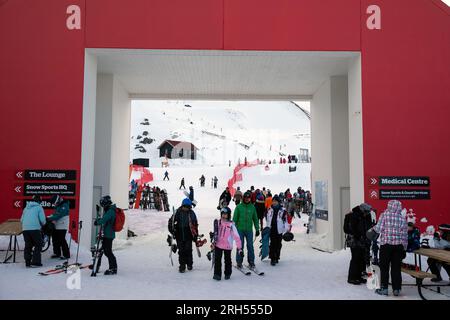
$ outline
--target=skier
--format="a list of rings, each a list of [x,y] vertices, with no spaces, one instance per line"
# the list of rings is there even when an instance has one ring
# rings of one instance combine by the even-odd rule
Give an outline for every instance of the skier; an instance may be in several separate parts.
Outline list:
[[[206,179],[203,174],[202,175],[199,180],[200,180],[200,186],[203,187],[205,186],[205,181]]]
[[[254,206],[251,202],[251,193],[247,191],[244,194],[243,198],[243,202],[241,203],[235,208],[233,216],[233,221],[235,222],[241,241],[243,248],[244,244],[244,238],[247,243],[247,257],[249,265],[252,268],[256,267],[254,261],[255,259],[253,243],[253,226],[255,229],[255,237],[258,237],[260,233],[259,230],[259,224],[257,215],[256,210]],[[242,268],[243,257],[236,253],[236,259],[238,268]]]
[[[266,213],[265,204],[265,200],[264,196],[261,192],[257,194],[255,204],[255,208],[257,213],[258,219],[260,223],[260,230],[264,229],[263,228],[263,220]]]
[[[224,257],[225,268],[224,270],[225,280],[229,280],[232,273],[232,265],[231,254],[233,246],[233,240],[236,242],[237,254],[242,257],[243,256],[242,245],[236,226],[231,220],[231,210],[228,206],[221,209],[221,218],[218,223],[217,237],[217,241],[213,246],[215,259],[214,266],[214,274],[213,279],[217,280],[221,280],[222,268],[222,254]]]
[[[163,181],[166,180],[166,177],[168,181],[170,181],[169,176],[169,174],[167,170],[166,170],[164,174],[164,176]]]
[[[402,205],[400,201],[396,200],[389,200],[386,211],[381,215],[376,226],[372,227],[374,231],[380,234],[380,261],[381,283],[380,289],[376,289],[376,293],[382,295],[388,295],[389,269],[391,269],[391,277],[394,296],[399,296],[400,294],[402,284],[401,265],[402,260],[405,259],[408,240],[407,229],[407,224],[401,213],[402,209]]]
[[[442,231],[442,237],[437,231],[434,235],[434,243],[433,248],[438,250],[439,249],[450,250],[450,225],[446,224],[439,225],[439,230]],[[441,276],[439,267],[443,267],[447,273],[450,279],[450,265],[448,264],[442,263],[432,258],[428,258],[427,262],[430,268],[430,270],[436,277],[430,280],[433,282],[440,282],[443,280]]]
[[[219,199],[219,205],[221,205],[221,208],[226,207],[228,206],[231,201],[231,194],[229,190],[229,187],[226,187],[226,188],[221,195]]]
[[[185,184],[184,176],[181,181],[181,183],[179,188],[181,191],[182,186],[185,190],[186,189]]]
[[[282,237],[284,233],[289,231],[289,224],[287,220],[288,215],[285,209],[282,205],[278,196],[276,194],[272,199],[272,206],[268,209],[266,217],[266,226],[270,228],[270,239],[269,256],[271,260],[271,265],[274,266],[279,262],[281,249],[282,245]]]
[[[214,189],[217,189],[218,178],[215,176],[214,175],[213,181]]]
[[[179,258],[179,272],[183,274],[186,270],[186,265],[188,270],[193,270],[192,242],[196,240],[193,234],[193,230],[198,235],[198,224],[196,215],[192,209],[192,203],[189,198],[185,198],[182,202],[181,206],[176,210],[173,220],[173,224],[171,233],[173,233],[177,242]]]
[[[271,206],[272,202],[272,195],[270,191],[271,190],[268,190],[266,199],[265,200],[265,207],[267,211]]]
[[[194,201],[194,190],[193,186],[190,186],[189,189],[189,198],[191,201],[192,202]],[[195,203],[192,203],[192,204],[194,208],[196,206]]]
[[[41,259],[41,250],[43,243],[41,232],[41,228],[45,225],[46,221],[44,211],[41,205],[41,197],[35,195],[29,203],[28,201],[21,217],[22,231],[25,244],[24,251],[25,267],[38,267],[42,266]]]
[[[53,255],[50,257],[53,258],[70,259],[70,253],[69,248],[65,238],[69,224],[69,202],[65,200],[59,195],[52,196],[51,201],[50,201],[55,208],[54,213],[48,217],[48,220],[53,222],[55,225],[55,229],[52,235],[53,245]],[[63,257],[60,256],[62,252]]]
[[[111,197],[108,194],[100,199],[100,205],[103,209],[104,213],[102,218],[97,218],[94,222],[94,226],[101,225],[103,231],[102,238],[102,248],[105,255],[108,259],[109,269],[104,272],[104,275],[113,275],[117,274],[117,262],[115,257],[112,251],[112,244],[115,237],[115,232],[114,228],[116,217],[116,205],[112,203]]]
[[[370,213],[361,205],[353,208],[351,212],[345,215],[344,222],[344,232],[346,235],[346,246],[351,249],[351,259],[348,274],[348,283],[358,285],[362,283],[366,283],[366,279],[361,278],[366,269],[366,255],[367,247],[370,246],[370,241],[366,236],[366,232],[370,229],[372,225]]]
[[[243,196],[241,189],[240,191],[240,187],[237,187],[237,189],[233,197],[233,201],[235,202],[236,206],[240,203],[242,199],[242,194]]]

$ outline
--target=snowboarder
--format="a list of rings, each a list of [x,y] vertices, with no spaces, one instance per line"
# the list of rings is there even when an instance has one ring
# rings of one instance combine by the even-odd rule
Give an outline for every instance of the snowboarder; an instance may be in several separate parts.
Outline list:
[[[233,197],[233,201],[235,202],[236,206],[240,203],[242,199],[242,194],[243,196],[241,189],[240,191],[240,187],[237,187],[237,189]]]
[[[226,187],[226,188],[221,195],[219,199],[219,205],[222,204],[220,208],[227,207],[231,201],[231,194],[229,190],[229,187]]]
[[[213,181],[214,189],[217,189],[218,178],[215,176],[214,175]]]
[[[361,205],[353,208],[351,212],[345,215],[344,222],[344,232],[346,235],[346,246],[351,249],[351,259],[348,274],[348,283],[358,285],[366,282],[366,280],[362,278],[363,273],[366,269],[366,254],[368,246],[370,246],[371,242],[366,236],[366,232],[370,229],[372,225],[370,213],[363,209]]]
[[[271,260],[271,265],[274,266],[279,262],[281,249],[282,245],[282,238],[283,234],[289,231],[289,225],[287,221],[287,213],[285,209],[282,205],[278,196],[276,194],[272,200],[272,206],[268,209],[266,217],[266,226],[270,228],[270,239],[269,256]]]
[[[69,202],[65,200],[59,195],[54,195],[50,201],[55,208],[54,213],[48,217],[48,220],[53,222],[55,225],[55,229],[52,235],[53,245],[53,255],[50,257],[53,258],[70,259],[70,253],[69,248],[65,238],[69,224]],[[63,256],[61,258],[61,252]]]
[[[169,176],[169,174],[167,170],[166,170],[164,174],[164,176],[163,181],[166,180],[166,177],[168,181],[170,181]]]
[[[189,198],[185,198],[182,202],[181,206],[176,210],[173,220],[173,226],[170,227],[174,230],[168,230],[174,235],[177,242],[179,258],[179,272],[183,274],[186,270],[186,265],[188,270],[192,270],[193,266],[193,256],[192,254],[193,250],[192,243],[196,240],[193,234],[193,229],[197,235],[198,233],[198,224],[196,215],[192,209],[192,203]]]
[[[38,267],[42,266],[41,259],[41,250],[43,243],[41,232],[41,228],[46,224],[46,220],[44,211],[41,205],[41,197],[34,195],[31,201],[27,202],[25,209],[23,211],[21,219],[22,228],[22,232],[25,244],[24,251],[25,267]]]
[[[255,208],[257,213],[258,219],[260,222],[260,230],[264,229],[263,228],[263,220],[266,212],[265,207],[265,200],[264,196],[261,192],[257,194],[255,204]]]
[[[200,180],[200,186],[203,187],[205,186],[205,181],[206,179],[203,174],[202,175],[199,180]]]
[[[181,183],[179,188],[181,191],[182,186],[185,190],[186,189],[185,184],[184,176],[181,181]]]
[[[381,282],[380,289],[376,289],[376,293],[382,295],[388,295],[389,269],[391,269],[391,277],[394,296],[399,296],[400,294],[402,284],[401,265],[402,261],[406,256],[407,242],[408,244],[407,224],[405,218],[401,215],[402,207],[401,201],[396,200],[389,200],[386,211],[381,215],[377,224],[373,229],[376,232],[380,234],[380,262]]]
[[[243,248],[244,244],[244,238],[247,243],[247,257],[250,268],[256,267],[254,261],[255,259],[253,243],[253,226],[255,229],[255,236],[258,237],[260,233],[259,230],[259,224],[257,215],[256,210],[254,206],[251,202],[251,193],[247,191],[244,194],[243,198],[243,202],[241,203],[235,208],[233,216],[233,221],[235,222],[241,241]],[[237,267],[241,268],[242,266],[243,258],[238,254],[236,254]]]
[[[214,256],[215,260],[214,265],[214,274],[213,279],[217,280],[221,280],[222,268],[222,254],[224,257],[224,262],[225,266],[224,270],[225,280],[229,280],[232,273],[232,265],[231,254],[233,247],[233,240],[236,242],[237,254],[242,257],[243,253],[242,248],[242,244],[236,226],[231,220],[231,210],[228,206],[221,209],[221,218],[218,222],[218,226],[217,235],[215,235],[216,243],[212,245],[214,250]]]
[[[104,272],[104,275],[113,275],[117,274],[117,261],[115,256],[112,250],[112,244],[115,237],[115,232],[114,228],[116,217],[116,205],[112,203],[111,197],[107,195],[108,196],[103,196],[100,200],[100,205],[103,209],[104,213],[102,217],[95,220],[94,223],[95,226],[100,225],[102,226],[103,233],[102,238],[102,247],[104,254],[108,259],[109,269]]]
[[[442,237],[437,231],[434,235],[434,244],[433,248],[442,250],[442,249],[446,250],[450,250],[450,225],[446,224],[439,225],[439,230],[442,231]],[[448,264],[441,263],[434,259],[428,258],[427,262],[430,268],[430,270],[436,277],[430,280],[433,282],[440,282],[443,280],[440,273],[440,265],[445,270],[450,279],[450,265]]]

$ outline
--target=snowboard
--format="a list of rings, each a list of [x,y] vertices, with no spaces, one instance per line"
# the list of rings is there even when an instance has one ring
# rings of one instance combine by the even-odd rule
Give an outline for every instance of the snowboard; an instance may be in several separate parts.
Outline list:
[[[261,261],[262,260],[268,257],[269,253],[270,232],[270,227],[266,227],[262,230],[260,244],[261,242],[260,249],[261,249],[260,252],[259,256],[261,257]]]
[[[189,192],[185,191],[183,191],[186,197],[189,198],[190,195]],[[192,200],[193,205],[196,206],[198,202],[194,199],[195,200]]]
[[[161,195],[163,206],[164,211],[166,212],[170,211],[170,206],[169,206],[167,193],[165,189],[164,189],[161,191]]]
[[[211,250],[208,252],[207,257],[212,263],[211,269],[215,268],[214,267],[215,259],[215,249],[214,247],[217,242],[218,230],[219,223],[218,219],[215,219],[213,223],[213,231],[209,233],[210,237],[211,245]]]

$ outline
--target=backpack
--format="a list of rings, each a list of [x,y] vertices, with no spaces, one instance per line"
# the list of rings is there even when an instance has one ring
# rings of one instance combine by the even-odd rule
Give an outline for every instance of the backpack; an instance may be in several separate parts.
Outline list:
[[[344,222],[344,233],[348,235],[354,233],[352,232],[351,223],[351,211],[349,214],[345,215]]]
[[[125,217],[124,210],[120,208],[116,208],[116,212],[115,210],[116,216],[114,226],[114,228],[113,226],[115,232],[119,232],[123,229],[125,221]]]

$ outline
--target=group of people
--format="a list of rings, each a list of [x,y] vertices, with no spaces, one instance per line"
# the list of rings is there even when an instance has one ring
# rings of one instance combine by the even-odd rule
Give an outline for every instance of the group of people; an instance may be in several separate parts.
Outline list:
[[[211,178],[211,187],[214,187],[212,188],[217,189],[218,184],[218,180],[217,176],[213,176],[215,177]],[[202,175],[199,179],[200,183],[200,187],[205,187],[206,178],[203,174]],[[185,181],[184,177],[183,177],[180,182],[179,190],[184,189],[186,189]]]
[[[46,218],[42,204],[41,196],[35,195],[27,204],[22,213],[21,220],[24,242],[25,242],[24,253],[25,264],[27,268],[38,267],[43,267],[41,253],[43,245],[43,229],[51,230],[53,252],[52,259],[69,260],[71,255],[69,246],[66,240],[66,236],[70,223],[70,207],[69,200],[64,199],[61,195],[55,195],[50,199],[53,209],[53,213]],[[117,264],[116,259],[112,251],[112,243],[115,236],[114,226],[116,215],[116,207],[112,202],[110,196],[105,196],[99,201],[104,211],[103,216],[95,219],[94,224],[102,226],[103,232],[100,236],[102,241],[102,248],[109,261],[109,269],[105,271],[106,275],[117,274]]]
[[[401,269],[403,260],[408,252],[413,252],[421,246],[419,229],[402,214],[402,203],[397,200],[390,200],[385,211],[380,216],[377,222],[376,217],[376,210],[366,203],[354,207],[351,212],[346,215],[344,221],[344,232],[346,236],[346,246],[351,249],[351,257],[348,274],[348,283],[356,285],[366,283],[366,266],[370,264],[371,258],[373,264],[379,265],[381,274],[380,287],[374,291],[379,295],[388,295],[389,273],[391,274],[392,287],[394,296],[400,296],[402,285]],[[450,234],[448,230],[441,235],[437,232],[434,236],[434,247],[441,249],[450,249]],[[431,281],[442,281],[439,269],[439,261],[429,258],[428,263],[431,271],[436,277]],[[450,274],[450,267],[445,264],[441,266]]]

